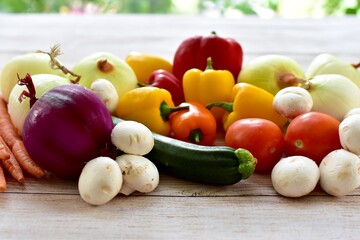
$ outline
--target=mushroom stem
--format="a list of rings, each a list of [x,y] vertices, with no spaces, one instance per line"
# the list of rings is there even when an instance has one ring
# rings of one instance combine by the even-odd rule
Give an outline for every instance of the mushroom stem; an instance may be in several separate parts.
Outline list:
[[[116,162],[119,164],[123,177],[123,188],[118,192],[128,195],[135,191],[143,193],[148,193],[154,190],[158,186],[159,182],[159,173],[155,165],[151,161],[144,157],[139,155],[127,154],[122,154],[116,158]]]
[[[121,193],[127,196],[131,194],[136,191],[136,190],[131,187],[126,181],[124,181],[121,188],[119,193]]]

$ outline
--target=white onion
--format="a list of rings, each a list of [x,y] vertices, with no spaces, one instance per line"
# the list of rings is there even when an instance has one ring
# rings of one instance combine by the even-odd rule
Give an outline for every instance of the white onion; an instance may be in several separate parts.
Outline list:
[[[343,76],[336,74],[327,74],[325,75],[319,75],[314,77],[313,79],[309,80],[309,88],[308,90],[313,100],[313,106],[312,111],[321,112],[332,116],[340,121],[342,121],[345,116],[348,112],[350,110],[357,107],[360,107],[360,89],[349,79]]]

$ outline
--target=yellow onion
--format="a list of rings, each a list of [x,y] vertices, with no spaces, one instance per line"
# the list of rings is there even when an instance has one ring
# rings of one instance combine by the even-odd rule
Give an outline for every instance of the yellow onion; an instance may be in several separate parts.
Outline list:
[[[126,62],[114,55],[109,53],[103,52],[99,52],[88,56],[76,63],[72,70],[75,73],[81,76],[79,84],[84,86],[89,89],[90,89],[93,82],[99,79],[105,79],[113,84],[117,92],[118,97],[121,98],[126,92],[131,90],[137,87],[137,80],[136,76],[134,72],[131,68]]]
[[[286,87],[293,86],[298,86],[299,81],[305,78],[305,75],[301,67],[297,62],[290,58],[285,56],[272,54],[270,55],[265,55],[252,59],[248,64],[243,67],[238,77],[237,82],[243,82],[252,84],[256,86],[264,89],[274,95],[281,89]]]

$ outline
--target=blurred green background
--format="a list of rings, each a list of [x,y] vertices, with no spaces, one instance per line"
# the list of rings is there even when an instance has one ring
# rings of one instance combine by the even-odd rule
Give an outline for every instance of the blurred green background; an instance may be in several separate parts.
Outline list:
[[[360,16],[360,0],[0,0],[0,12],[7,13],[51,13],[74,14],[108,14],[112,13],[161,14],[199,14],[216,17],[222,16],[227,17],[240,17],[246,15],[254,15],[265,18],[270,18],[275,16],[279,16],[291,18],[312,17],[321,17],[329,15],[343,16],[346,15],[355,15]]]

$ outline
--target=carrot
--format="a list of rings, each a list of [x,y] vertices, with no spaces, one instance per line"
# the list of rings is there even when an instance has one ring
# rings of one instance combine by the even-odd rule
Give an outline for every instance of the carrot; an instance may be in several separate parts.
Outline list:
[[[12,123],[10,116],[8,113],[6,103],[3,99],[1,95],[0,96],[0,135],[11,149],[17,139],[21,139],[17,133],[16,129]]]
[[[24,170],[30,174],[36,177],[42,177],[45,175],[45,171],[36,164],[35,163],[30,157],[24,145],[23,141],[19,140],[17,140],[13,146],[12,151],[15,157],[18,161],[20,165],[23,169]]]
[[[10,149],[11,155],[10,159],[15,159],[21,167],[28,173],[36,177],[41,177],[45,175],[45,171],[36,164],[30,157],[25,147],[21,138],[17,133],[16,129],[12,123],[11,119],[8,113],[6,103],[0,94],[0,135],[5,143]],[[9,169],[4,166],[7,170]]]
[[[15,158],[11,150],[7,145],[2,137],[0,135],[0,148],[1,152],[3,152],[2,157],[0,158],[2,165],[12,176],[12,177],[20,183],[22,183],[24,182],[24,178],[22,170],[19,164]]]
[[[0,192],[2,192],[6,191],[7,187],[7,185],[3,169],[0,163]],[[6,151],[5,147],[1,145],[0,148],[0,159],[5,159],[9,157],[9,155]]]
[[[3,169],[2,168],[0,164],[0,192],[2,192],[6,191],[7,187],[7,185]]]

